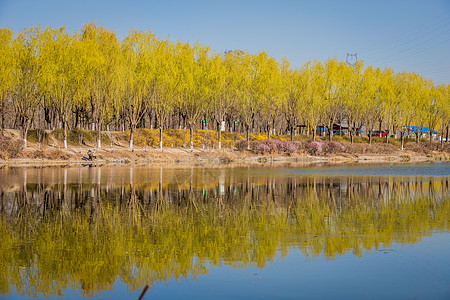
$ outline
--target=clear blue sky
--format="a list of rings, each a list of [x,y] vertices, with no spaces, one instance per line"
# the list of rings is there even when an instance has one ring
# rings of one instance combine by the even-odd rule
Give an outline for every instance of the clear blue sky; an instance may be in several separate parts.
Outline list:
[[[54,27],[65,25],[70,32],[78,31],[84,23],[93,22],[115,31],[122,39],[131,29],[150,30],[160,37],[170,36],[171,40],[196,41],[209,46],[217,52],[233,49],[242,49],[254,53],[264,50],[278,59],[286,57],[294,67],[300,67],[306,60],[334,57],[345,61],[347,53],[355,53],[368,64],[376,66],[390,66],[396,71],[413,71],[434,80],[436,84],[450,83],[450,0],[426,0],[328,1],[263,1],[228,0],[218,1],[154,1],[76,0],[72,1],[56,0],[0,0],[0,27],[8,27],[16,32],[28,27],[37,25]]]

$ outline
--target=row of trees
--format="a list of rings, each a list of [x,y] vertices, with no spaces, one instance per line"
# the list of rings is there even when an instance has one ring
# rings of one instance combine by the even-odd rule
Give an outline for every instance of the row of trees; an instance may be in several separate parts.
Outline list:
[[[114,32],[90,22],[75,34],[68,33],[65,28],[30,28],[14,34],[10,29],[0,29],[0,102],[2,131],[7,126],[21,129],[26,148],[27,132],[31,126],[62,127],[64,132],[64,146],[67,147],[67,132],[69,128],[90,127],[98,133],[98,147],[101,147],[100,132],[108,128],[130,129],[130,147],[133,147],[133,139],[136,128],[157,126],[160,130],[160,148],[164,128],[189,128],[193,147],[193,129],[199,127],[202,120],[213,120],[216,125],[225,120],[238,122],[247,132],[258,131],[267,132],[269,139],[271,133],[291,133],[291,138],[300,127],[314,138],[318,127],[328,128],[329,140],[333,138],[333,122],[347,122],[351,140],[363,127],[370,137],[374,129],[385,130],[390,135],[400,132],[402,143],[407,129],[404,125],[426,126],[441,132],[448,131],[450,116],[450,84],[434,85],[432,81],[414,73],[403,72],[397,73],[388,68],[383,69],[365,66],[361,60],[352,66],[334,59],[307,62],[299,69],[293,69],[285,58],[279,61],[264,53],[252,54],[242,51],[230,51],[218,54],[206,46],[157,38],[152,32],[132,31],[121,42]]]

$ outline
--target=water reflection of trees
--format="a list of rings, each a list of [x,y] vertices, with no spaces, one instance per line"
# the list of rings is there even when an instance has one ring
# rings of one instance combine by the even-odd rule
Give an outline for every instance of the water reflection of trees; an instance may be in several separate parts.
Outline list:
[[[0,250],[0,292],[7,295],[13,286],[22,295],[62,295],[65,289],[80,289],[83,294],[90,295],[98,291],[112,289],[117,279],[125,282],[131,291],[149,283],[205,274],[211,265],[230,265],[236,267],[258,266],[263,267],[278,256],[285,256],[290,249],[296,248],[308,256],[322,256],[333,258],[350,252],[357,256],[362,256],[364,250],[388,248],[394,243],[413,243],[436,230],[449,231],[450,202],[447,179],[383,178],[319,178],[315,177],[271,178],[249,178],[245,180],[213,180],[213,183],[199,184],[196,179],[177,184],[163,182],[152,187],[133,179],[122,185],[104,183],[100,180],[87,182],[62,180],[49,184],[32,180],[12,189],[2,189],[0,193],[0,237],[2,246]]]

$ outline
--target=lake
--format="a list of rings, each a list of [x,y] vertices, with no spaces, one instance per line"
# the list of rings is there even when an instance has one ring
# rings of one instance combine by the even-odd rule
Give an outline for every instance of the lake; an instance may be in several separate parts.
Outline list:
[[[0,168],[0,298],[12,299],[49,298],[138,299],[145,286],[150,286],[143,299],[406,299],[450,299],[450,162],[427,163],[303,166],[299,165],[236,167],[203,167],[99,166],[14,168]]]

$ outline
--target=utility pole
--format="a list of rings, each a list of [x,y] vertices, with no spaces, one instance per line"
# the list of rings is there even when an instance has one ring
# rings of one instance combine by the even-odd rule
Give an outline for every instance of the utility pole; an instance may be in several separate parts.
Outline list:
[[[357,58],[357,53],[351,54],[352,53],[347,53],[346,61],[348,65],[352,66],[356,66],[355,65],[358,59]]]
[[[357,53],[351,54],[352,53],[347,53],[346,59],[346,63],[351,66],[353,67],[355,66],[358,59],[357,58]],[[342,105],[340,108],[340,135],[342,135]],[[348,128],[349,131],[350,129],[350,124],[347,124]]]

